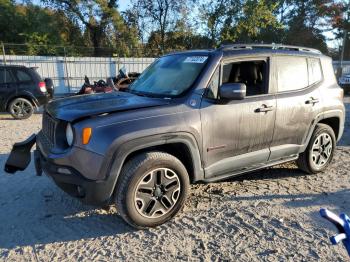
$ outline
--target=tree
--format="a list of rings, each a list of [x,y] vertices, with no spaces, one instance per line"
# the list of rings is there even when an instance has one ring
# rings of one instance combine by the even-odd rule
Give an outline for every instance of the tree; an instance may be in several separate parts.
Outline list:
[[[0,13],[0,39],[6,43],[27,44],[24,46],[13,45],[7,46],[7,53],[19,54],[40,55],[59,54],[63,54],[63,50],[59,50],[54,46],[69,45],[76,45],[81,43],[82,37],[80,29],[78,25],[73,23],[63,12],[40,7],[32,4],[23,5],[17,4],[13,1],[5,0],[0,0],[0,9],[5,11]]]
[[[344,59],[346,60],[350,60],[350,2],[346,3],[345,1],[341,3],[337,3],[332,6],[332,9],[333,13],[331,17],[331,26],[336,29],[335,35],[335,39],[337,39],[340,43],[339,47],[340,47],[339,53],[338,56],[339,58],[341,55],[343,48],[344,50]],[[343,46],[343,45],[345,41],[345,44],[344,49]]]
[[[151,32],[158,32],[159,37],[152,37],[153,41],[156,41],[158,45],[162,52],[164,52],[166,48],[166,33],[172,30],[176,24],[180,17],[181,13],[189,2],[185,0],[179,0],[175,1],[171,0],[135,0],[131,9],[135,10],[134,13],[139,21],[138,25],[142,25],[142,30],[148,31],[149,35],[151,35]]]
[[[117,9],[117,0],[41,0],[46,4],[56,9],[63,10],[70,16],[72,20],[76,20],[80,23],[85,27],[86,33],[94,49],[94,55],[98,56],[101,52],[101,46],[111,46],[109,35],[106,34],[109,27],[122,24],[122,18],[119,13]]]
[[[206,2],[203,6],[201,18],[203,21],[208,35],[211,39],[212,45],[216,45],[220,43],[235,42],[259,42],[263,41],[262,36],[267,35],[265,30],[279,29],[281,26],[278,22],[274,12],[278,5],[274,1],[258,0],[242,0],[238,1],[230,0],[217,0],[215,1]]]
[[[206,35],[209,39],[210,37],[210,46],[215,47],[220,36],[222,24],[223,24],[225,18],[227,7],[228,6],[224,3],[227,1],[223,0],[218,0],[220,1],[212,1],[206,2],[201,5],[200,14],[200,19],[201,19],[204,26],[205,31],[204,35]],[[230,4],[231,8],[233,7]]]
[[[230,39],[229,40],[241,42],[264,42],[263,35],[264,30],[268,28],[272,28],[276,30],[281,27],[273,13],[277,6],[275,3],[270,3],[264,0],[248,0],[243,3],[241,11],[237,15],[237,17],[233,27],[225,28],[223,30],[222,37],[226,37],[222,40]]]

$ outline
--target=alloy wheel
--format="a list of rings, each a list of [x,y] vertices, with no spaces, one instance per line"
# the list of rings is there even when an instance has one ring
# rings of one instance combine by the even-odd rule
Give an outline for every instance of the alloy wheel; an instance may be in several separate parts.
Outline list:
[[[315,166],[319,169],[321,168],[328,163],[332,153],[333,144],[332,139],[330,135],[326,133],[321,133],[315,140],[312,147],[312,161]]]
[[[32,106],[28,102],[21,100],[13,104],[12,107],[13,114],[17,116],[18,117],[24,117],[30,115],[32,110]]]
[[[147,218],[157,218],[163,216],[169,212],[175,205],[179,199],[181,187],[179,178],[175,171],[167,168],[159,168],[151,171],[145,174],[140,180],[136,188],[134,199],[134,203],[138,212],[143,216]]]

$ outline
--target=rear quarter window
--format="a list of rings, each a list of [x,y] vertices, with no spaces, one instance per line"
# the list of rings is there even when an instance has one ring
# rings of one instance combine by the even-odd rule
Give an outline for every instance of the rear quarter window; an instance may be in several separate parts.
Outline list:
[[[305,88],[309,85],[308,74],[308,68],[307,59],[304,57],[284,57],[276,57],[277,72],[278,84],[278,92],[292,91],[301,89]]]
[[[320,82],[323,78],[322,70],[320,60],[316,58],[310,58],[308,59],[309,73],[309,85],[312,85]]]
[[[15,71],[16,77],[18,80],[18,81],[23,82],[32,81],[32,79],[30,75],[30,74],[23,70],[19,69],[18,69]]]

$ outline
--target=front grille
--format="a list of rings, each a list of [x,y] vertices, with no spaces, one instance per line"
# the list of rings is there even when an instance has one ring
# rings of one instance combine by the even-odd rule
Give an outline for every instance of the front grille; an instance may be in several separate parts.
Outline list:
[[[46,113],[43,114],[42,125],[42,131],[45,136],[49,142],[53,145],[55,144],[55,135],[56,123],[54,119],[49,115]]]

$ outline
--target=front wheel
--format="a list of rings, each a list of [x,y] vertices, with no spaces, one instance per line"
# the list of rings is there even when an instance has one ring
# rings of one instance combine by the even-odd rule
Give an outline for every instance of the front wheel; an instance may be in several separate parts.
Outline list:
[[[116,200],[117,210],[125,221],[135,228],[139,228],[154,227],[164,223],[172,218],[183,206],[188,192],[189,184],[189,177],[186,169],[179,159],[169,154],[162,152],[149,152],[140,154],[128,161],[122,169],[116,188]]]
[[[323,124],[317,124],[317,125],[306,149],[299,157],[297,161],[297,164],[300,169],[310,174],[318,173],[324,171],[328,166],[332,160],[336,144],[336,140],[334,132],[332,128],[327,125]]]
[[[9,108],[9,113],[16,119],[26,119],[30,117],[33,113],[34,112],[34,108],[31,102],[28,100],[24,98],[16,98],[10,103]]]

